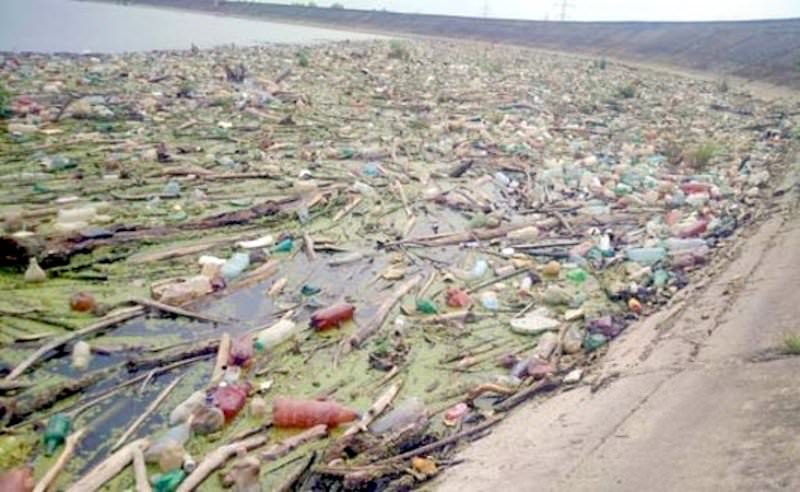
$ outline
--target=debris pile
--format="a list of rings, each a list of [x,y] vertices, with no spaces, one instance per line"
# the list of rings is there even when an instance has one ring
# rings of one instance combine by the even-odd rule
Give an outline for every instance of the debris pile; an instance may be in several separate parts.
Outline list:
[[[714,84],[619,65],[467,43],[378,41],[301,47],[285,46],[102,55],[7,54],[0,58],[0,77],[9,92],[9,106],[0,141],[3,232],[0,238],[3,424],[1,482],[18,491],[52,484],[83,491],[104,487],[189,491],[198,486],[239,490],[350,489],[404,490],[424,482],[451,464],[455,446],[489,431],[509,409],[536,396],[581,383],[609,342],[696,279],[727,241],[762,214],[797,124],[784,108]]]

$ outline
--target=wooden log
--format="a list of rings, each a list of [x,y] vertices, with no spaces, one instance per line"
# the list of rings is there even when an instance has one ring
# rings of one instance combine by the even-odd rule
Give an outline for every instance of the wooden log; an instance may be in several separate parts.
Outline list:
[[[400,301],[402,297],[412,290],[422,279],[422,275],[416,275],[398,286],[384,299],[378,307],[373,317],[365,323],[350,337],[345,341],[352,347],[358,347],[368,338],[379,330],[394,305]]]
[[[132,442],[122,448],[92,469],[92,470],[69,487],[66,492],[94,492],[98,490],[130,464],[133,458],[133,448],[145,449],[149,444],[148,439],[141,439]]]

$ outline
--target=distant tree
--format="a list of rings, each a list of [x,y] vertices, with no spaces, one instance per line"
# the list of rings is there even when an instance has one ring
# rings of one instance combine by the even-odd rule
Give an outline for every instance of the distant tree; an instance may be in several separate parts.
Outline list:
[[[344,5],[338,2],[337,2],[330,5],[330,8],[335,9],[344,9]]]
[[[312,8],[316,8],[317,6],[317,4],[313,1],[308,1],[306,4],[306,6]]]

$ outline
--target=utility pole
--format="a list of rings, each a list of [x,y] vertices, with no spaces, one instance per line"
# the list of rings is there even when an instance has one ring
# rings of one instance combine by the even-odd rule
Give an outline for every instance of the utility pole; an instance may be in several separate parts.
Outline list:
[[[562,0],[555,5],[560,9],[560,21],[565,21],[567,17],[567,10],[575,7],[575,5],[567,0]]]

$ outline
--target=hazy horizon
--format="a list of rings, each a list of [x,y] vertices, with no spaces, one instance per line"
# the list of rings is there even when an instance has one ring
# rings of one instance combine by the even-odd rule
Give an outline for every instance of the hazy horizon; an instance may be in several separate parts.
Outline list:
[[[790,18],[800,18],[800,0],[769,0],[765,1],[743,0],[707,0],[702,2],[686,0],[673,0],[669,2],[640,0],[570,0],[565,11],[566,20],[583,21],[682,21],[747,20]],[[342,4],[345,8],[364,9],[383,9],[398,12],[509,18],[540,20],[560,20],[562,0],[409,0],[314,0],[317,6],[327,7],[334,3]],[[272,3],[298,4],[298,0],[254,0]]]

